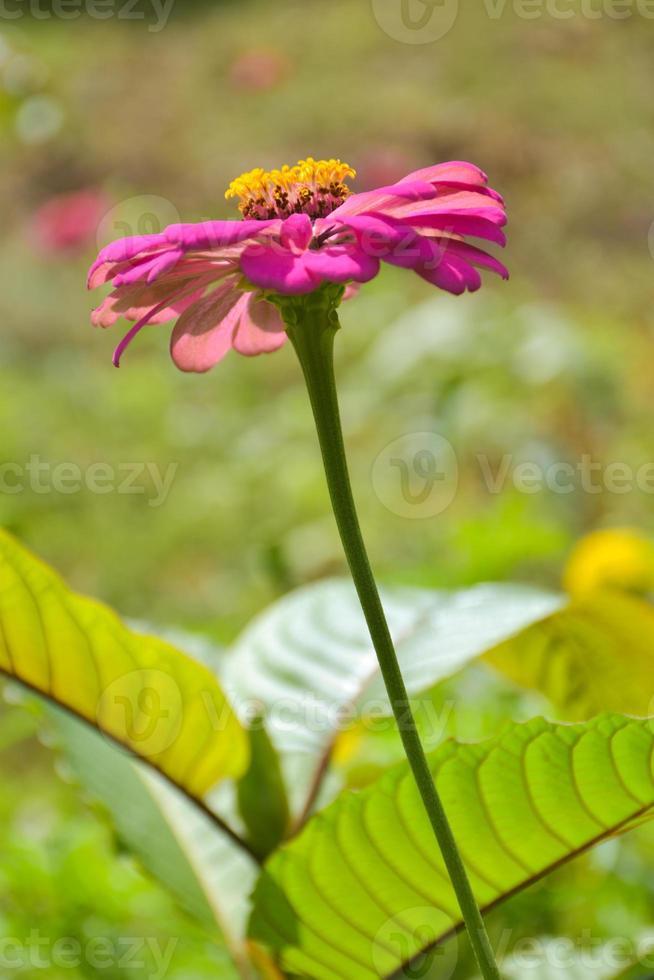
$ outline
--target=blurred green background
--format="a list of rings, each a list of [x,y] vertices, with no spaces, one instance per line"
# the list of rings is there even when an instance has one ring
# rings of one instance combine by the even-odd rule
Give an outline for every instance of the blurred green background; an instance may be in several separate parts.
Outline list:
[[[571,18],[524,18],[508,3],[499,17],[463,2],[451,30],[433,43],[411,44],[384,28],[383,0],[189,2],[178,0],[164,25],[145,2],[142,19],[57,16],[56,5],[34,2],[4,6],[0,18],[1,231],[0,440],[2,523],[59,569],[77,589],[102,597],[127,616],[229,639],[264,605],[296,585],[345,570],[323,485],[305,394],[291,350],[251,360],[233,355],[206,377],[182,376],[169,361],[167,325],[142,332],[117,373],[110,361],[121,327],[103,333],[90,328],[85,273],[98,245],[122,234],[155,230],[172,221],[237,216],[223,194],[232,177],[255,166],[272,167],[307,156],[344,158],[360,172],[356,190],[393,180],[418,167],[446,159],[469,159],[486,169],[509,207],[508,285],[488,280],[479,296],[452,300],[400,270],[389,270],[343,309],[337,365],[356,492],[376,569],[384,581],[439,586],[512,579],[556,586],[572,542],[593,527],[629,524],[651,532],[653,486],[605,487],[603,466],[622,462],[633,474],[651,461],[654,385],[651,236],[654,144],[651,21],[636,13],[623,19],[570,4]],[[2,769],[0,921],[2,935],[25,937],[36,927],[45,936],[177,938],[167,977],[189,980],[217,975],[221,953],[117,847],[106,824],[56,772],[56,756],[37,742],[31,718],[10,704],[0,714],[0,765]],[[646,836],[633,836],[623,848],[613,844],[505,906],[494,923],[528,935],[577,933],[590,921],[599,935],[634,936],[652,917],[652,880]],[[436,433],[452,446],[457,465],[444,477],[454,499],[434,513],[407,515],[398,487],[380,491],[378,475],[388,447],[409,433]],[[523,491],[511,478],[518,462],[578,464],[585,457],[599,464],[592,489]],[[86,233],[56,240],[57,198],[83,189],[91,193]],[[64,969],[65,977],[149,977],[152,963],[140,966]],[[109,464],[115,479],[104,494],[75,486],[96,463]],[[495,493],[489,489],[479,455],[495,474],[509,456],[508,478]],[[158,495],[152,473],[171,476],[169,492]],[[28,963],[20,976],[44,975]],[[62,463],[78,468],[66,483]]]

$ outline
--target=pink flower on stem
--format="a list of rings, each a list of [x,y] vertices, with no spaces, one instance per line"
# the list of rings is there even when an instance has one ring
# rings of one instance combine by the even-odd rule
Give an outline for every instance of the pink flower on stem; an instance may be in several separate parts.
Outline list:
[[[170,342],[173,362],[184,371],[206,372],[231,349],[248,356],[277,350],[286,340],[285,325],[271,297],[309,294],[329,283],[344,286],[346,298],[377,275],[383,262],[410,269],[432,284],[455,295],[481,286],[480,268],[508,277],[507,269],[495,258],[466,240],[471,237],[505,245],[502,229],[506,219],[502,198],[487,185],[487,176],[471,163],[445,163],[415,171],[394,184],[352,195],[344,181],[355,172],[339,160],[317,161],[310,159],[277,171],[253,170],[232,182],[226,196],[239,198],[243,220],[171,225],[161,233],[123,238],[102,249],[89,274],[89,289],[110,281],[114,289],[91,315],[94,325],[108,327],[121,317],[136,321],[115,350],[114,363],[117,367],[124,350],[144,326],[177,319]]]

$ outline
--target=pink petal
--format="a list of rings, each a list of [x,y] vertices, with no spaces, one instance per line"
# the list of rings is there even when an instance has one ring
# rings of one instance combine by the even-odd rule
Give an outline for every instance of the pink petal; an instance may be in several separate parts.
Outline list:
[[[207,283],[200,280],[198,290],[190,297],[180,300],[175,300],[174,295],[179,292],[180,284],[158,284],[154,287],[139,285],[128,287],[122,287],[109,294],[97,308],[92,311],[91,321],[94,326],[105,328],[111,326],[120,318],[135,321],[141,319],[146,313],[166,300],[167,305],[148,320],[152,324],[165,322],[175,318],[189,305],[201,296],[202,291]],[[181,283],[183,289],[185,284]]]
[[[109,261],[99,258],[90,267],[87,279],[87,287],[91,289],[103,284],[134,267],[142,264],[153,256],[162,254],[169,250],[169,245],[164,248],[152,249],[124,261]]]
[[[499,225],[506,225],[506,212],[498,203],[476,191],[452,191],[435,196],[426,204],[422,202],[411,202],[399,201],[391,207],[385,209],[380,213],[405,220],[413,215],[464,214],[485,217]]]
[[[496,273],[506,280],[509,276],[508,269],[498,260],[481,249],[466,242],[448,240],[444,246],[447,253],[465,261],[472,265],[487,269]]]
[[[440,231],[459,236],[469,235],[495,242],[503,247],[506,243],[506,237],[496,223],[485,217],[479,217],[472,215],[444,214],[414,215],[404,219],[404,222],[413,228],[425,232],[429,230]]]
[[[129,260],[141,254],[159,248],[164,247],[168,244],[163,234],[150,234],[137,236],[128,236],[115,240],[99,251],[97,262],[121,262]]]
[[[399,183],[403,183],[406,181],[421,180],[429,182],[442,181],[455,181],[478,185],[485,185],[489,178],[480,168],[466,161],[449,161],[417,170],[404,177]]]
[[[273,248],[262,245],[250,245],[245,250],[241,258],[241,269],[248,280],[259,288],[273,290],[286,295],[300,295],[314,291],[320,280],[313,277],[305,261],[305,257],[312,253],[306,252],[298,255],[288,251],[284,251],[279,247]]]
[[[410,227],[381,215],[366,215],[352,216],[344,220],[339,219],[335,229],[343,232],[352,231],[360,248],[368,254],[382,259],[391,251],[401,247],[416,238],[416,232]]]
[[[424,236],[414,234],[384,256],[383,260],[389,264],[403,268],[415,269],[421,264],[427,263],[432,264],[438,261],[444,253],[444,248],[433,240]]]
[[[449,189],[456,191],[473,191],[478,194],[489,197],[497,201],[500,205],[504,206],[504,200],[501,194],[489,187],[485,186],[479,186],[461,181],[448,181],[444,182],[439,182],[435,185],[440,193]]]
[[[183,256],[183,251],[170,248],[167,252],[157,253],[151,257],[146,257],[144,261],[135,263],[126,272],[115,275],[113,281],[116,287],[127,285],[143,280],[150,284],[175,266]]]
[[[477,271],[465,261],[453,255],[445,254],[435,266],[431,268],[425,265],[419,266],[416,270],[420,276],[438,287],[457,295],[462,294],[466,290],[475,291],[481,287],[481,277]]]
[[[240,312],[239,302],[243,294],[238,291],[229,283],[221,286],[189,307],[179,318],[171,336],[171,355],[176,365],[183,371],[204,373],[222,359],[231,348],[233,331]]]
[[[312,276],[319,280],[343,283],[353,280],[361,283],[369,281],[378,274],[380,266],[379,258],[368,254],[362,249],[353,245],[325,247],[318,250],[305,252],[304,258]]]
[[[265,300],[257,300],[252,292],[244,297],[245,301],[241,307],[241,314],[233,336],[233,348],[245,356],[252,356],[277,350],[285,343],[287,337],[284,324],[278,309],[272,304]]]
[[[213,250],[226,246],[237,245],[249,239],[256,239],[264,233],[279,232],[282,223],[278,218],[273,220],[211,221],[189,224],[177,224],[168,226],[163,234],[167,242],[179,246],[183,251],[196,250]]]
[[[407,181],[365,192],[350,195],[345,202],[331,213],[330,218],[341,217],[359,214],[370,211],[384,211],[409,201],[415,202],[429,200],[435,197],[436,192],[430,183],[423,181]]]
[[[284,220],[281,228],[280,239],[282,246],[296,252],[303,252],[308,248],[313,236],[313,226],[311,220],[307,214],[295,214]]]

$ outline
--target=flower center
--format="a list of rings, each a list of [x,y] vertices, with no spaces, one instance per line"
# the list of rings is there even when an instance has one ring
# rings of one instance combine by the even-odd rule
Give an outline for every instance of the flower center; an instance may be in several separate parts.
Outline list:
[[[285,165],[279,170],[265,171],[259,168],[243,174],[230,183],[225,198],[239,197],[239,208],[244,218],[261,220],[288,217],[295,213],[306,213],[312,218],[324,217],[344,202],[351,192],[344,181],[348,177],[355,177],[356,173],[349,165],[336,159],[317,161],[308,157],[292,167]]]

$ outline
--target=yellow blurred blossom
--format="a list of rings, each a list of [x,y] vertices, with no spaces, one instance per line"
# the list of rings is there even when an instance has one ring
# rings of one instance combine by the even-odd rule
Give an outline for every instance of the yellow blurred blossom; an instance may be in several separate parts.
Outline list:
[[[644,595],[654,590],[654,544],[637,530],[626,528],[616,528],[596,531],[583,538],[575,547],[565,568],[563,580],[564,587],[573,598],[582,598],[604,589],[612,589]]]

